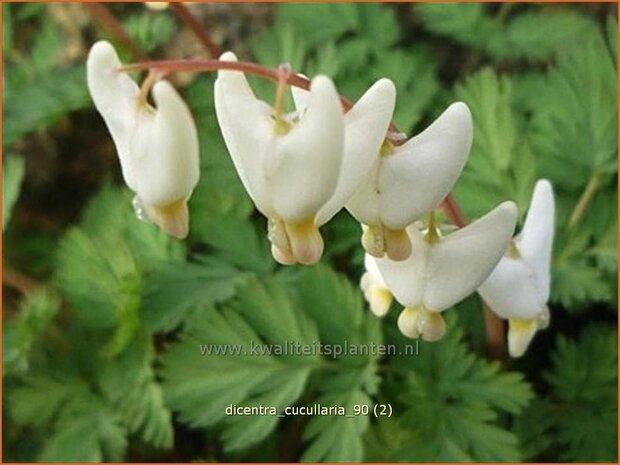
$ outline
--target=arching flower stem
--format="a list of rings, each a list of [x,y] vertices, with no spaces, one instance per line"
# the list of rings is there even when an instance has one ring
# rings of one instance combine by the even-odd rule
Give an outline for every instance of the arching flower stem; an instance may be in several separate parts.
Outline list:
[[[275,99],[274,108],[274,115],[276,120],[276,124],[280,131],[286,133],[290,128],[290,124],[283,118],[284,110],[284,102],[288,85],[288,79],[292,73],[291,66],[287,64],[283,64],[278,67],[278,79]]]
[[[148,105],[148,95],[151,89],[156,82],[162,77],[161,73],[155,70],[151,69],[146,77],[142,83],[140,89],[140,93],[138,99],[139,104],[142,106]]]

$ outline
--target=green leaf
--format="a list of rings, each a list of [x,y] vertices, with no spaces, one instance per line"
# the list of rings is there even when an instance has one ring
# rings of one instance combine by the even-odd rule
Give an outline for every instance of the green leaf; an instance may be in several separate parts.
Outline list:
[[[421,15],[424,25],[433,32],[451,37],[460,42],[471,45],[479,45],[484,37],[489,35],[495,26],[485,12],[486,6],[481,3],[441,3],[421,3],[413,6],[414,10]]]
[[[527,405],[532,396],[530,388],[520,373],[502,372],[498,363],[479,359],[467,350],[462,340],[462,332],[453,324],[454,319],[450,325],[451,329],[444,339],[436,343],[421,345],[418,357],[396,357],[397,367],[405,376],[405,386],[395,387],[401,392],[400,399],[405,407],[401,423],[412,431],[412,441],[402,458],[411,461],[516,461],[520,457],[516,435],[505,429],[499,419],[499,412],[517,414]]]
[[[225,449],[233,450],[249,446],[265,438],[277,425],[278,417],[269,415],[227,416],[227,406],[249,406],[265,405],[277,408],[279,413],[298,399],[313,368],[320,364],[319,357],[281,353],[288,343],[311,344],[318,339],[314,325],[305,315],[294,308],[283,288],[273,280],[263,284],[253,279],[240,291],[234,309],[214,311],[195,319],[193,325],[188,325],[179,342],[171,346],[162,358],[165,393],[168,402],[179,415],[180,420],[193,426],[210,426],[223,421],[222,437]],[[260,347],[273,353],[257,352]]]
[[[63,410],[63,414],[54,432],[49,438],[39,458],[42,462],[87,462],[118,461],[122,460],[127,444],[125,432],[117,417],[104,402],[91,394],[71,400],[70,404]]]
[[[536,176],[534,158],[529,146],[520,134],[520,125],[512,105],[512,88],[510,79],[506,76],[498,76],[491,68],[486,68],[470,77],[463,83],[457,86],[456,91],[458,99],[465,101],[471,109],[474,123],[474,140],[469,160],[455,189],[455,196],[461,203],[468,217],[479,217],[499,203],[511,199],[518,203],[522,214],[527,208]]]
[[[370,424],[368,415],[356,415],[356,407],[367,406],[369,413],[374,410],[375,403],[371,396],[377,392],[379,381],[377,374],[377,356],[351,356],[338,358],[339,363],[323,374],[321,385],[321,395],[316,399],[316,403],[326,406],[338,405],[344,408],[347,416],[336,415],[314,416],[308,423],[304,431],[303,439],[308,443],[301,457],[301,462],[360,462],[364,459],[364,450],[363,437]],[[381,344],[381,335],[377,320],[367,314],[353,337],[354,344]]]
[[[25,161],[23,157],[12,155],[7,155],[6,159],[3,164],[2,181],[2,229],[4,230],[11,216],[12,209],[18,198],[22,181],[25,173]]]
[[[570,341],[563,337],[558,338],[556,348],[552,356],[553,367],[547,374],[547,378],[553,390],[552,395],[558,406],[554,420],[557,442],[562,446],[561,459],[571,461],[615,461],[617,457],[617,336],[615,328],[592,325],[585,329],[577,341]]]
[[[524,460],[535,462],[544,453],[552,446],[551,429],[554,419],[553,407],[547,401],[540,399],[534,399],[515,420],[514,432],[518,435]]]
[[[3,104],[5,111],[3,129],[3,145],[7,146],[34,131],[50,125],[68,112],[86,107],[90,102],[87,92],[85,81],[85,69],[81,66],[65,68],[56,68],[46,71],[44,75],[37,77],[31,81],[20,80],[20,82],[8,84],[3,95]],[[12,65],[6,70],[7,76],[11,76],[16,65]]]
[[[469,163],[475,171],[486,174],[488,170],[506,171],[510,164],[512,153],[516,144],[517,134],[514,117],[511,110],[511,87],[509,78],[497,76],[490,68],[486,68],[467,79],[464,84],[457,87],[456,92],[458,98],[464,100],[470,107],[474,118],[475,134],[474,150],[481,152],[484,156],[486,164],[472,157]],[[490,161],[491,166],[487,166]]]
[[[34,75],[43,77],[57,65],[57,59],[59,52],[64,45],[64,39],[58,25],[53,21],[43,21],[42,26],[37,32],[30,53],[29,65],[33,67],[31,71]]]
[[[359,290],[329,268],[317,266],[302,270],[296,277],[294,294],[297,303],[316,323],[322,343],[333,349],[346,343],[360,347],[382,343],[378,321],[365,309]],[[302,461],[351,462],[362,461],[364,454],[362,438],[369,425],[368,417],[364,415],[346,417],[329,415],[312,417],[304,432],[304,439],[308,444],[301,458]],[[347,414],[355,415],[354,406],[366,405],[372,411],[374,403],[370,396],[376,393],[378,385],[377,368],[378,355],[370,353],[364,356],[350,354],[336,358],[338,363],[324,373],[320,387],[321,393],[316,402],[322,405],[338,405],[344,407]]]
[[[617,71],[618,40],[618,29],[617,18],[610,14],[607,18],[607,41],[610,49],[611,55],[616,69]]]
[[[130,286],[123,286],[124,282],[133,281],[137,278],[136,265],[127,246],[123,242],[118,232],[112,230],[110,235],[93,240],[83,230],[73,229],[64,237],[59,246],[58,259],[57,284],[71,305],[73,310],[83,323],[92,327],[109,328],[115,327],[125,306],[131,304],[133,297]],[[123,292],[123,288],[131,293]]]
[[[76,377],[75,373],[65,370],[57,370],[52,374],[48,370],[27,377],[22,385],[14,388],[10,394],[11,406],[11,413],[15,421],[19,424],[26,425],[41,426],[53,420],[67,403],[73,399],[82,397],[88,394],[88,386]]]
[[[590,302],[609,301],[613,298],[612,286],[606,278],[603,272],[588,255],[591,236],[588,230],[580,230],[566,236],[562,235],[558,239],[554,254],[555,258],[552,265],[552,301],[559,301],[571,312],[587,309],[584,305]]]
[[[42,336],[57,313],[60,307],[60,299],[49,290],[38,290],[27,295],[21,303],[17,315],[14,320],[7,320],[3,330],[3,376],[17,372],[25,372],[29,369],[31,352],[35,349],[38,341]]]
[[[360,29],[370,46],[381,53],[386,49],[394,45],[400,38],[400,26],[396,17],[396,10],[387,5],[379,3],[356,3],[359,11]]]
[[[256,61],[268,66],[276,67],[284,63],[289,64],[294,71],[300,72],[305,70],[306,59],[309,52],[307,37],[290,23],[276,20],[274,27],[263,30],[252,46],[252,53]],[[267,102],[274,102],[276,87],[274,83],[264,79],[250,78],[250,83],[257,97]],[[288,94],[285,103],[285,108],[292,109],[292,100]]]
[[[140,48],[146,52],[151,52],[159,46],[168,42],[171,38],[175,31],[175,24],[173,18],[169,15],[146,11],[148,12],[128,16],[123,22],[123,26],[126,31],[137,43]]]
[[[91,202],[84,215],[81,228],[72,228],[61,241],[58,253],[58,267],[56,281],[81,323],[92,328],[107,328],[115,332],[104,351],[111,356],[119,352],[128,344],[139,325],[138,317],[144,274],[159,267],[168,259],[176,259],[181,251],[171,238],[167,237],[154,226],[142,223],[134,217],[129,200],[118,190],[106,187]]]
[[[549,71],[545,85],[540,90],[534,111],[532,133],[535,152],[539,155],[541,172],[556,184],[567,190],[581,190],[593,174],[601,175],[603,185],[615,179],[617,168],[617,107],[617,73],[609,51],[601,35],[597,33],[577,47],[559,56],[557,66]]]
[[[243,275],[236,269],[223,262],[205,259],[195,263],[170,263],[149,275],[146,282],[144,300],[142,307],[142,318],[146,326],[153,331],[169,331],[180,325],[191,312],[206,312],[212,304],[224,301],[234,296],[237,285],[243,281]]]
[[[557,11],[529,11],[516,15],[501,32],[497,31],[492,40],[487,42],[488,51],[498,58],[506,58],[515,59],[524,58],[541,60],[553,55],[557,51],[568,49],[574,46],[595,29],[596,25],[590,18],[574,11],[557,9]]]
[[[397,49],[383,52],[377,55],[376,60],[372,65],[373,72],[363,85],[367,87],[371,79],[376,79],[387,76],[393,80],[397,89],[398,100],[393,119],[401,130],[408,132],[418,123],[436,96],[440,88],[437,76],[437,61],[434,55],[429,49],[420,46],[404,50]]]
[[[190,215],[190,237],[194,240],[204,240],[203,235],[208,233],[213,224],[218,222],[223,216],[232,216],[246,219],[253,210],[253,205],[242,184],[237,174],[227,149],[224,144],[215,114],[213,96],[213,77],[204,77],[196,80],[187,91],[187,99],[199,129],[199,143],[201,150],[201,181],[193,192],[189,203]]]
[[[163,390],[155,378],[155,373],[152,367],[154,360],[155,352],[149,335],[142,330],[126,349],[116,359],[104,361],[97,373],[99,385],[117,412],[121,415],[123,424],[127,425],[129,432],[140,435],[143,441],[156,447],[170,449],[173,444],[173,434],[171,412],[165,404]]]
[[[296,30],[300,32],[309,45],[313,45],[338,38],[349,31],[357,30],[360,25],[359,11],[355,3],[311,3],[303,4],[285,3],[278,6],[276,13],[276,22],[284,24],[288,23]]]
[[[267,236],[267,231],[259,232],[250,221],[229,216],[225,217],[214,218],[209,227],[202,232],[202,237],[208,244],[214,248],[213,253],[217,259],[231,264],[241,269],[255,272],[259,274],[264,274],[273,270],[275,263],[269,250],[270,246]]]
[[[414,5],[415,11],[420,14],[425,26],[434,33],[447,36],[463,44],[482,51],[496,59],[523,59],[540,60],[545,59],[562,50],[570,49],[595,29],[595,23],[589,17],[567,9],[530,9],[518,14],[508,16],[511,5],[502,5],[495,17],[489,13],[489,6],[479,3],[427,3]]]
[[[346,340],[351,341],[352,337],[357,333],[364,320],[365,314],[365,307],[359,290],[350,285],[345,278],[327,267],[317,266],[304,269],[295,276],[295,296],[297,303],[316,323],[322,341],[331,344],[339,344]]]

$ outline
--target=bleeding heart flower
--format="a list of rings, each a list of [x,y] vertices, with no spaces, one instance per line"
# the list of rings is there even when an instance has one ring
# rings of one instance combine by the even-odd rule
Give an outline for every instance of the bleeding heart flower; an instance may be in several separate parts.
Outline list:
[[[504,202],[483,217],[463,228],[444,237],[432,219],[425,230],[420,230],[416,224],[409,226],[406,231],[411,242],[413,251],[407,260],[397,262],[385,258],[375,259],[382,277],[397,301],[405,307],[398,319],[398,327],[404,335],[414,338],[421,336],[424,340],[432,341],[440,339],[446,331],[441,312],[454,305],[476,290],[489,275],[498,263],[513,233],[516,221],[517,211],[514,202]]]
[[[324,245],[318,228],[327,222],[342,208],[369,170],[378,154],[393,112],[395,92],[392,82],[385,79],[376,82],[347,114],[343,114],[338,94],[331,80],[324,76],[314,77],[303,107],[290,114],[282,114],[281,110],[257,99],[242,72],[221,70],[215,83],[215,103],[217,116],[224,139],[242,183],[258,209],[269,221],[269,233],[274,259],[283,264],[314,264],[320,259]],[[236,61],[235,55],[227,51],[220,59],[227,61]]]
[[[522,231],[509,244],[504,256],[488,279],[479,287],[478,292],[492,310],[501,317],[508,320],[508,348],[511,356],[518,357],[523,355],[538,329],[545,329],[549,323],[549,311],[547,304],[550,293],[550,268],[554,228],[555,207],[552,187],[548,180],[539,180],[536,184],[527,216]]]
[[[381,154],[353,197],[348,202],[346,207],[357,220],[364,225],[362,244],[368,253],[379,259],[386,254],[390,259],[398,261],[407,259],[411,253],[411,244],[405,230],[411,224],[436,208],[453,187],[466,162],[471,146],[473,134],[471,114],[466,104],[459,102],[453,104],[423,132],[398,147],[386,141],[381,148]]]
[[[189,228],[187,202],[199,178],[199,155],[197,131],[189,109],[174,88],[167,81],[160,81],[154,84],[152,91],[155,108],[150,105],[136,83],[125,73],[119,70],[121,64],[112,44],[100,40],[91,47],[87,62],[87,79],[89,91],[97,109],[102,116],[110,132],[116,147],[124,179],[128,187],[135,192],[134,205],[139,218],[154,222],[167,233],[178,238],[186,238]]]
[[[370,255],[365,254],[365,265],[366,271],[362,276],[360,282],[360,287],[366,300],[369,304],[371,310],[376,316],[381,317],[385,316],[389,309],[393,300],[393,296],[383,278],[379,270],[376,262]]]

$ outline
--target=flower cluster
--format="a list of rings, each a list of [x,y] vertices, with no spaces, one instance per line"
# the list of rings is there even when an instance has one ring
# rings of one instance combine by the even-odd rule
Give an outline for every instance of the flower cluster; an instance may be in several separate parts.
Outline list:
[[[538,183],[522,234],[511,240],[518,214],[514,202],[505,202],[468,226],[445,235],[446,228],[436,222],[434,211],[451,191],[467,160],[473,139],[472,117],[466,104],[460,102],[450,105],[426,130],[409,140],[394,131],[391,121],[396,101],[396,90],[390,79],[380,79],[344,112],[343,103],[330,77],[320,75],[311,80],[307,89],[292,87],[295,110],[287,114],[282,105],[290,71],[282,67],[274,106],[257,98],[242,71],[230,66],[238,60],[231,51],[221,55],[214,90],[215,108],[219,126],[240,180],[259,211],[266,217],[273,258],[283,265],[318,263],[325,245],[319,229],[344,207],[362,226],[361,242],[366,252],[366,271],[360,284],[373,312],[380,317],[387,313],[394,297],[404,308],[398,319],[398,327],[405,336],[432,341],[442,338],[446,328],[441,313],[478,289],[484,300],[502,317],[509,320],[509,351],[516,357],[524,352],[535,331],[548,322],[549,271],[553,224],[553,195],[548,181]],[[134,207],[141,218],[153,222],[171,235],[181,238],[188,234],[187,201],[198,181],[198,145],[195,125],[185,104],[170,84],[151,73],[141,88],[123,72],[117,54],[108,42],[94,44],[87,62],[89,90],[116,144],[125,182],[135,193]],[[151,89],[155,108],[146,100]]]

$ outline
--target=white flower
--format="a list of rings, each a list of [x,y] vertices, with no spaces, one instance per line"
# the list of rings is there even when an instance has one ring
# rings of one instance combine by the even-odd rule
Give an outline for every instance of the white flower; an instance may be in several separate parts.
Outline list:
[[[378,317],[383,317],[388,311],[393,300],[393,297],[378,268],[375,260],[370,255],[366,254],[365,259],[365,265],[366,271],[362,276],[360,282],[360,287],[367,302],[369,303],[371,311]]]
[[[151,90],[156,109],[149,105],[137,84],[126,74],[117,70],[122,65],[112,45],[104,40],[94,44],[90,51],[87,62],[87,78],[89,90],[96,107],[102,116],[114,140],[126,185],[136,193],[134,204],[138,213],[159,226],[167,233],[181,239],[188,234],[188,217],[187,202],[199,178],[198,138],[195,125],[188,108],[174,88],[166,81],[157,82]]]
[[[323,75],[312,80],[305,107],[292,114],[283,115],[266,103],[256,98],[243,73],[236,71],[219,71],[215,86],[215,105],[220,128],[240,179],[258,209],[269,221],[269,232],[274,258],[282,264],[312,264],[318,261],[323,252],[323,241],[318,229],[340,210],[373,163],[386,132],[394,106],[395,93],[393,84],[387,80],[380,80],[367,92],[347,115],[343,116],[340,100],[332,81]],[[236,61],[235,55],[227,51],[220,60]]]
[[[458,102],[453,104],[423,132],[400,146],[395,146],[387,142],[382,146],[381,154],[355,194],[346,205],[350,213],[365,226],[362,242],[366,251],[377,258],[386,255],[393,260],[404,260],[411,254],[411,245],[405,232],[405,228],[435,208],[451,190],[466,162],[472,142],[473,132],[471,114],[466,104]]]
[[[431,222],[426,230],[420,231],[415,223],[406,229],[411,241],[413,250],[409,258],[403,261],[393,261],[386,258],[374,259],[384,280],[398,302],[405,307],[398,320],[399,329],[408,337],[421,337],[426,340],[433,341],[442,337],[445,331],[445,325],[440,312],[454,305],[476,290],[489,275],[499,261],[514,230],[517,212],[514,202],[504,202],[483,217],[463,228],[442,238],[439,229]]]
[[[554,198],[551,184],[546,180],[539,180],[536,184],[527,216],[522,230],[509,245],[504,256],[488,279],[479,287],[478,292],[491,309],[501,317],[508,320],[509,325],[508,336],[508,345],[510,356],[517,357],[523,355],[537,330],[547,328],[549,321],[549,311],[547,305],[550,292],[550,267],[554,227]]]

